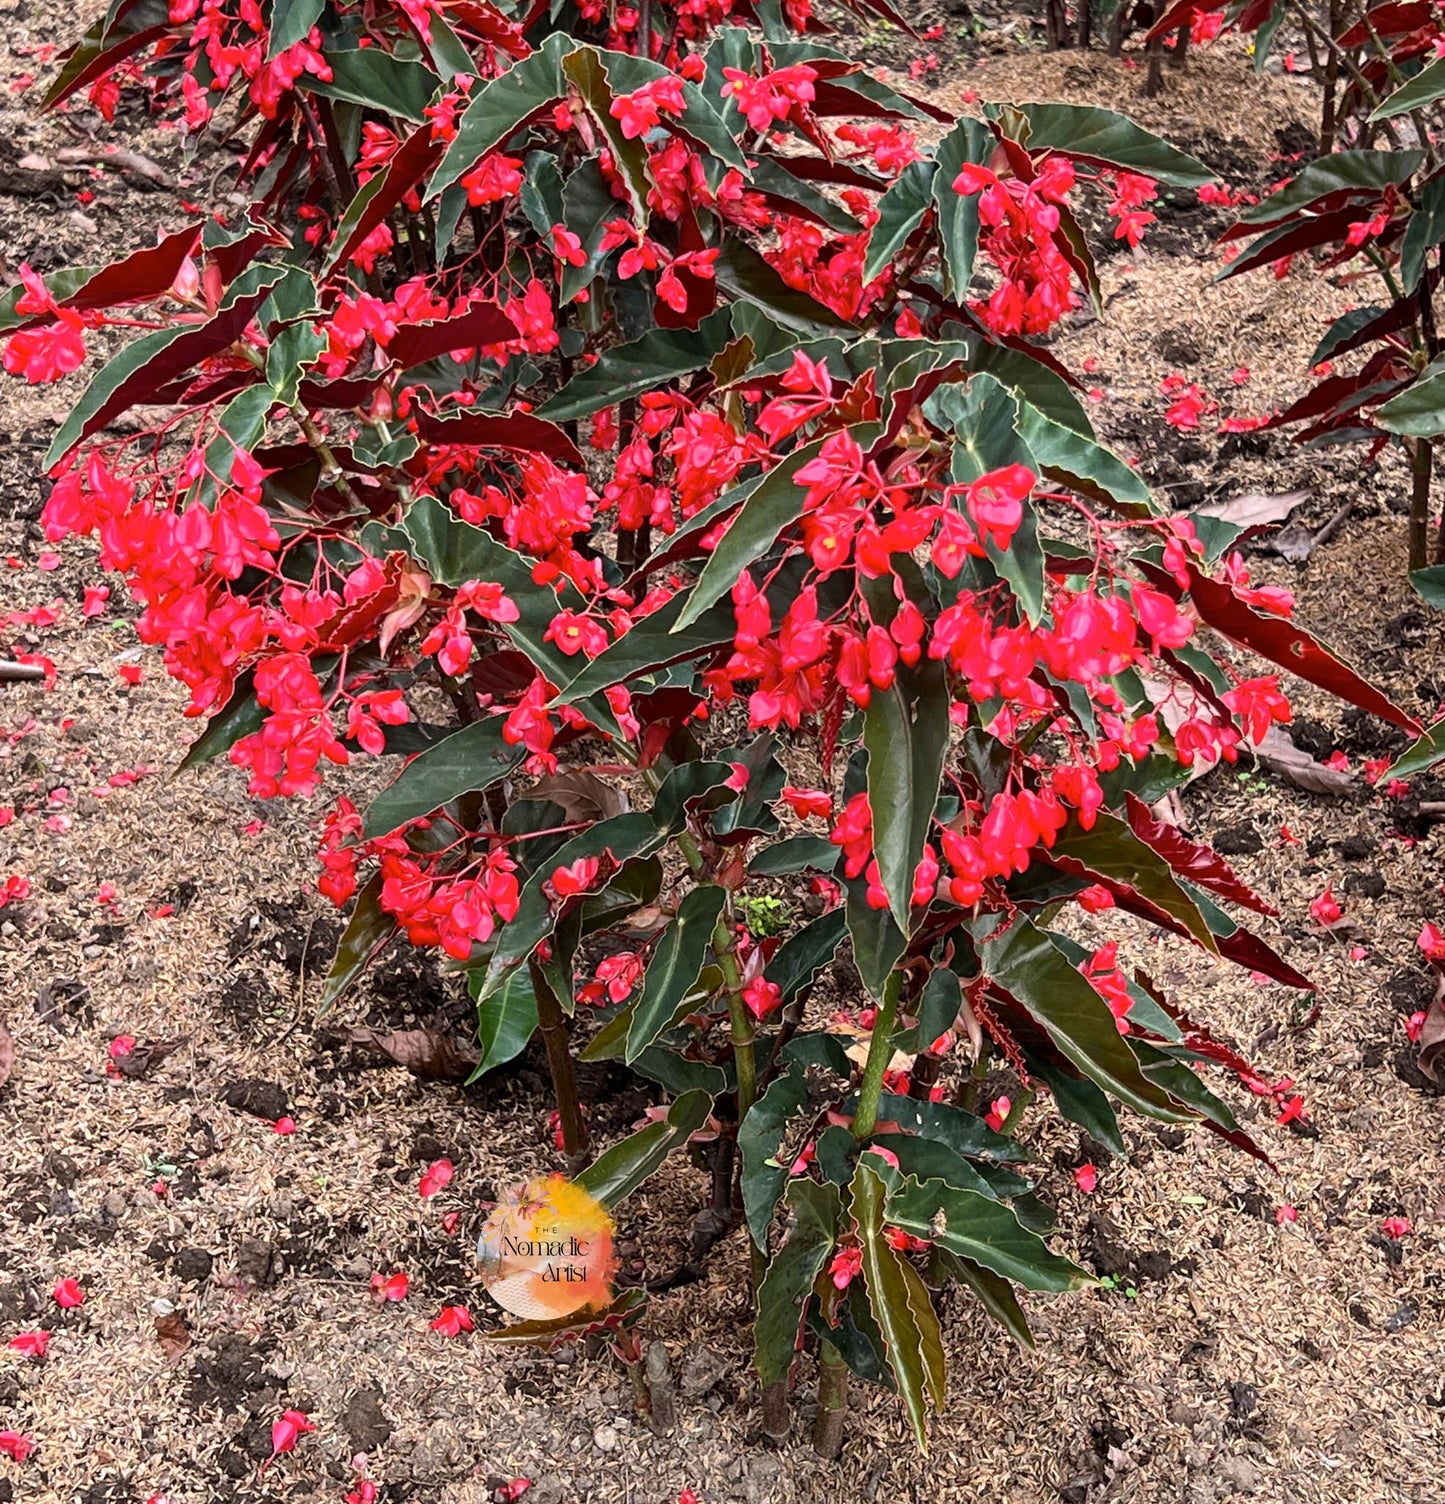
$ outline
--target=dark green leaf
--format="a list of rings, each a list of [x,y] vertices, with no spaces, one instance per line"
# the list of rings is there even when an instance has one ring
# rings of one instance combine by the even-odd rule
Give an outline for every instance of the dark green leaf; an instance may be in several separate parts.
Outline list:
[[[765,970],[765,977],[780,988],[782,1001],[785,1005],[811,983],[820,971],[831,963],[846,931],[844,914],[842,908],[835,908],[822,914],[789,937],[779,948]]]
[[[1373,416],[1378,426],[1390,432],[1424,438],[1435,438],[1445,432],[1445,357],[1430,363],[1405,390],[1380,406]]]
[[[817,337],[854,326],[806,293],[791,287],[771,264],[745,240],[733,234],[725,234],[715,269],[717,285],[732,299],[757,305],[774,321],[806,337]]]
[[[425,118],[425,108],[440,86],[440,78],[421,62],[401,58],[378,47],[345,49],[324,52],[333,75],[331,81],[323,81],[311,74],[302,74],[297,86],[326,97],[348,101],[420,124]]]
[[[752,1105],[738,1129],[737,1142],[742,1164],[741,1187],[748,1226],[756,1247],[765,1250],[773,1214],[789,1178],[789,1168],[777,1160],[789,1121],[797,1115],[809,1099],[806,1071],[796,1063],[775,1078]]]
[[[1418,201],[1409,219],[1401,246],[1400,276],[1403,292],[1414,294],[1424,273],[1428,252],[1445,240],[1445,174],[1438,174],[1424,183],[1419,192]],[[1325,357],[1314,356],[1312,364]]]
[[[973,1291],[988,1314],[1001,1324],[1021,1345],[1031,1348],[1035,1345],[1024,1315],[1009,1281],[965,1257],[939,1250],[942,1270],[965,1284]]]
[[[748,873],[759,876],[784,876],[810,869],[830,875],[836,867],[841,850],[826,837],[796,836],[772,843],[759,850],[748,862]]]
[[[1386,151],[1352,150],[1338,151],[1307,166],[1278,191],[1245,210],[1240,217],[1245,224],[1268,225],[1287,219],[1329,195],[1346,192],[1374,195],[1387,187],[1405,182],[1425,162],[1424,153],[1417,151]]]
[[[949,700],[943,664],[924,661],[913,671],[899,665],[893,686],[887,691],[874,689],[864,717],[864,743],[868,750],[868,795],[873,817],[874,854],[895,923],[905,935],[911,927],[911,898],[915,872],[922,855],[937,800],[950,731]]]
[[[677,619],[676,631],[689,626],[731,591],[739,576],[770,549],[782,532],[802,516],[807,487],[796,483],[796,473],[820,453],[821,439],[799,447],[758,482],[747,482],[746,501],[715,549]],[[866,451],[878,432],[875,425],[866,424],[847,430]]]
[[[523,124],[564,97],[567,85],[562,73],[562,59],[579,46],[562,31],[549,35],[540,48],[491,80],[474,87],[470,103],[457,124],[457,133],[427,186],[427,197],[432,199],[468,172],[479,160],[505,144]]]
[[[862,1254],[862,1273],[870,1311],[883,1339],[885,1355],[920,1449],[927,1452],[926,1410],[929,1397],[936,1409],[944,1403],[946,1379],[941,1333],[928,1291],[911,1264],[888,1243],[884,1231],[884,1183],[867,1162],[871,1156],[863,1155],[850,1187],[850,1208],[856,1223]]]
[[[536,411],[539,418],[558,422],[586,416],[622,401],[657,389],[678,378],[706,367],[731,339],[730,311],[724,307],[705,317],[697,329],[653,329],[638,340],[606,350],[594,365],[584,369]]]
[[[1142,516],[1154,511],[1150,491],[1140,476],[1110,449],[1045,415],[1026,401],[1021,406],[1018,420],[1020,433],[1045,476],[1106,505],[1111,504],[1128,516]]]
[[[484,790],[507,775],[527,755],[525,747],[508,745],[502,737],[506,716],[498,715],[461,727],[408,763],[396,779],[373,800],[365,815],[364,836],[369,840],[388,834],[404,824],[427,815],[463,794]]]
[[[878,1113],[880,1123],[892,1123],[907,1133],[939,1141],[959,1155],[996,1163],[1017,1162],[1026,1159],[1025,1151],[1014,1139],[993,1132],[980,1117],[956,1107],[885,1092],[881,1097]],[[883,1140],[887,1146],[892,1147],[895,1136],[890,1134]]]
[[[267,58],[272,59],[307,37],[325,10],[326,0],[273,0],[271,12],[269,42]]]
[[[656,1040],[685,998],[693,991],[710,950],[714,928],[722,912],[727,893],[720,886],[709,884],[694,888],[683,900],[677,913],[656,944],[647,968],[642,994],[632,1015],[624,1057],[629,1065]]]
[[[325,982],[320,1008],[323,1013],[337,1000],[365,969],[375,955],[396,930],[396,919],[379,908],[383,877],[378,872],[358,891],[351,915],[341,937]]]
[[[1409,577],[1411,586],[1427,604],[1438,609],[1445,609],[1445,565],[1436,565],[1412,571]]]
[[[1027,148],[1033,155],[1050,148],[1071,157],[1118,167],[1179,187],[1196,187],[1214,181],[1215,174],[1199,162],[1122,115],[1104,108],[1053,103],[1027,103],[1014,107],[1028,120]]]
[[[225,704],[208,718],[201,733],[189,746],[178,768],[178,772],[197,767],[230,750],[238,741],[261,730],[268,713],[255,697],[253,670],[247,669],[239,675]]]
[[[961,195],[952,186],[964,163],[983,164],[990,160],[996,144],[992,135],[980,121],[965,117],[938,144],[935,154],[938,169],[932,184],[943,256],[945,294],[961,303],[970,287],[978,240],[978,195]]]
[[[1370,122],[1385,120],[1432,104],[1445,95],[1445,58],[1436,57],[1407,82],[1389,94],[1368,118]]]
[[[1051,937],[1021,914],[1010,923],[999,923],[995,915],[971,922],[974,941],[985,974],[1009,995],[1043,1028],[1059,1051],[1096,1084],[1144,1114],[1169,1122],[1188,1122],[1196,1116],[1144,1076],[1101,996],[1053,943]]]
[[[1031,1071],[1048,1086],[1062,1115],[1083,1129],[1116,1156],[1122,1158],[1126,1152],[1116,1115],[1106,1095],[1090,1080],[1058,1068],[1030,1062]]]
[[[800,1177],[787,1186],[786,1203],[792,1215],[786,1242],[773,1257],[758,1293],[758,1310],[754,1328],[754,1366],[763,1387],[785,1380],[791,1369],[811,1290],[832,1248],[841,1214],[841,1202],[837,1188]]]
[[[649,213],[648,200],[650,184],[646,149],[642,140],[625,137],[619,121],[610,113],[616,94],[627,91],[611,86],[610,63],[613,54],[582,46],[562,59],[562,73],[574,86],[586,105],[595,125],[605,138],[620,181],[627,190],[635,224],[640,228],[646,228]]]
[[[888,1222],[917,1236],[930,1239],[951,1252],[969,1258],[1002,1277],[1037,1291],[1064,1292],[1090,1281],[1088,1275],[1070,1261],[1051,1252],[1042,1240],[1022,1226],[1011,1209],[997,1200],[934,1179],[922,1182],[909,1177],[887,1198],[886,1215]]]
[[[888,909],[875,909],[867,902],[867,882],[862,877],[846,882],[845,916],[856,964],[865,987],[874,998],[881,997],[888,977],[907,948],[907,937],[899,928]]]
[[[712,1106],[712,1098],[704,1091],[687,1091],[672,1103],[665,1122],[651,1123],[610,1149],[579,1175],[575,1182],[609,1209],[614,1208],[657,1170],[673,1150],[682,1145],[704,1125]]]
[[[478,1039],[484,1057],[468,1081],[479,1080],[493,1069],[517,1057],[525,1049],[537,1026],[538,1020],[536,998],[528,966],[521,966],[511,973],[504,984],[478,1003]],[[481,987],[485,975],[479,970],[471,973],[468,980],[474,997]]]
[[[876,207],[878,218],[870,230],[866,258],[862,276],[865,283],[871,282],[892,263],[934,205],[934,179],[938,164],[927,158],[920,158],[908,164],[879,200]]]

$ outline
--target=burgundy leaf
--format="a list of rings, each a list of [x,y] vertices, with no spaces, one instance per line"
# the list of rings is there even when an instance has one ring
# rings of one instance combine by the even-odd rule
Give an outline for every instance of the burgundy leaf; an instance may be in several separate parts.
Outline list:
[[[1126,795],[1126,815],[1129,826],[1137,837],[1162,857],[1178,875],[1213,893],[1267,916],[1274,916],[1279,912],[1262,899],[1240,880],[1225,860],[1208,846],[1190,840],[1175,827],[1156,818],[1148,806],[1130,790]]]
[[[408,369],[453,351],[517,339],[519,333],[514,324],[497,305],[487,302],[474,303],[463,313],[451,318],[401,326],[387,348],[389,355],[404,369]]]

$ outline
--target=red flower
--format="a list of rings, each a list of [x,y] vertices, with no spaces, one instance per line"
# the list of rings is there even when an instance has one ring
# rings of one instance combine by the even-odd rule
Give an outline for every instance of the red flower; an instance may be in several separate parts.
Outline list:
[[[1293,1223],[1297,1220],[1298,1214],[1297,1210],[1293,1205],[1283,1204],[1276,1208],[1276,1218],[1277,1224]]]
[[[409,1277],[402,1271],[387,1277],[378,1272],[371,1277],[371,1289],[373,1298],[380,1303],[399,1302],[407,1298],[409,1290]]]
[[[435,1196],[450,1183],[454,1174],[454,1167],[451,1159],[443,1158],[432,1163],[422,1175],[419,1185],[419,1194],[422,1199],[429,1199]]]
[[[1276,1120],[1281,1125],[1287,1125],[1293,1121],[1305,1121],[1305,1104],[1301,1095],[1293,1095],[1286,1098]]]
[[[39,1359],[45,1356],[51,1336],[49,1331],[42,1328],[18,1334],[7,1344],[9,1348],[26,1356]]]
[[[1397,1240],[1409,1235],[1413,1230],[1410,1220],[1403,1216],[1392,1216],[1382,1220],[1381,1229],[1387,1237]]]
[[[1327,928],[1335,924],[1342,916],[1342,908],[1335,899],[1331,887],[1327,887],[1310,905],[1310,913],[1317,923]]]
[[[1425,922],[1417,939],[1417,945],[1429,960],[1436,963],[1445,962],[1445,935],[1432,922]]]
[[[52,1290],[54,1301],[63,1308],[74,1308],[84,1304],[87,1295],[75,1278],[67,1277],[57,1281]]]
[[[284,1116],[274,1122],[273,1131],[280,1136],[292,1136],[297,1132],[297,1126],[295,1120],[289,1116]]]
[[[1006,1096],[1001,1096],[993,1100],[989,1111],[985,1116],[985,1121],[988,1127],[996,1133],[1000,1132],[1012,1106],[1010,1099]]]
[[[32,1439],[12,1430],[2,1430],[0,1434],[0,1454],[7,1455],[18,1463],[23,1463],[34,1450],[35,1443]]]
[[[286,1410],[282,1417],[273,1423],[272,1432],[273,1452],[267,1462],[262,1464],[261,1473],[281,1455],[294,1450],[301,1435],[315,1431],[315,1427],[306,1414],[298,1410]]]
[[[1098,1175],[1096,1167],[1089,1162],[1074,1171],[1074,1178],[1079,1190],[1087,1194],[1093,1193],[1097,1185]]]
[[[579,895],[587,891],[597,878],[600,864],[596,857],[583,857],[566,866],[559,866],[552,873],[551,882],[554,890],[560,899]]]
[[[466,1307],[454,1305],[442,1306],[440,1313],[430,1324],[430,1329],[446,1337],[451,1338],[474,1330],[473,1322]]]
[[[835,1287],[840,1290],[846,1289],[851,1280],[861,1272],[862,1263],[861,1248],[855,1243],[839,1250],[834,1256],[830,1264],[829,1273]]]

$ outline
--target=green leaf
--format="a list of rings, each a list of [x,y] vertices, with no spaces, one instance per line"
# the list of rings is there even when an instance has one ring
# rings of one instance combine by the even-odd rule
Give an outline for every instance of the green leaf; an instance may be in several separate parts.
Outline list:
[[[546,238],[554,226],[565,223],[564,187],[560,165],[556,155],[538,150],[530,152],[525,160],[520,198],[522,208],[537,235]]]
[[[1215,174],[1195,159],[1118,113],[1104,108],[1053,103],[1027,103],[1012,107],[1025,117],[1029,127],[1025,144],[1032,155],[1051,148],[1065,155],[1125,169],[1179,187],[1196,187],[1215,181]]]
[[[1445,565],[1436,565],[1412,571],[1409,576],[1410,585],[1426,603],[1438,609],[1445,609]]]
[[[868,1165],[866,1155],[862,1157],[850,1187],[850,1207],[857,1226],[862,1255],[862,1273],[870,1311],[882,1336],[886,1358],[920,1449],[927,1452],[926,1409],[929,1397],[936,1409],[944,1403],[946,1382],[945,1361],[940,1328],[927,1290],[912,1265],[889,1244],[884,1233],[884,1182]]]
[[[845,916],[856,964],[865,987],[872,997],[880,998],[889,975],[907,948],[907,937],[895,922],[889,909],[875,909],[867,902],[867,882],[861,877],[846,882]]]
[[[628,91],[612,89],[610,73],[612,55],[591,47],[581,47],[564,57],[561,66],[564,75],[576,88],[598,128],[605,138],[621,183],[627,190],[635,225],[640,229],[646,228],[649,216],[648,198],[650,187],[647,154],[643,141],[625,137],[619,121],[610,113],[616,93]]]
[[[296,404],[299,386],[304,370],[314,364],[328,347],[328,339],[314,322],[304,321],[285,326],[271,341],[266,357],[266,378],[274,399],[288,406]]]
[[[878,219],[870,230],[866,258],[862,275],[864,283],[870,283],[894,260],[934,205],[934,179],[938,164],[927,158],[920,158],[908,164],[877,202]]]
[[[731,603],[721,603],[682,626],[681,617],[686,614],[690,597],[680,592],[659,609],[636,621],[627,632],[570,678],[565,671],[551,682],[564,684],[558,699],[563,703],[573,703],[642,674],[655,674],[674,664],[691,661],[731,643],[736,629]]]
[[[796,211],[810,213],[834,230],[845,235],[857,234],[862,228],[861,224],[815,184],[789,170],[787,159],[759,155],[751,168],[752,188],[792,205]]]
[[[1027,402],[1020,404],[1019,431],[1045,476],[1130,516],[1145,516],[1154,510],[1150,491],[1140,476],[1109,448],[1049,417]]]
[[[378,871],[358,892],[348,922],[338,943],[336,952],[326,977],[319,1011],[324,1013],[357,979],[378,951],[396,931],[395,917],[380,910],[382,875]]]
[[[1036,1291],[1064,1292],[1089,1282],[1089,1276],[1072,1262],[1053,1253],[1039,1237],[1022,1226],[1013,1211],[1001,1202],[935,1179],[921,1182],[908,1176],[886,1201],[886,1221],[919,1237],[927,1238],[951,1252],[967,1257],[1004,1278]]]
[[[1082,1128],[1117,1157],[1122,1158],[1126,1153],[1116,1115],[1106,1095],[1090,1080],[1055,1067],[1030,1062],[1031,1071],[1048,1086],[1062,1115],[1067,1119]]]
[[[825,837],[797,836],[772,843],[761,849],[748,861],[749,874],[760,876],[785,876],[811,869],[824,874],[831,874],[836,868],[841,849]]]
[[[833,1246],[841,1213],[841,1199],[835,1186],[798,1177],[787,1187],[786,1204],[792,1215],[787,1239],[772,1259],[758,1293],[758,1311],[754,1326],[754,1366],[763,1387],[785,1380],[792,1366],[811,1291]]]
[[[1359,332],[1384,314],[1387,310],[1379,305],[1372,304],[1361,307],[1352,308],[1333,322],[1309,358],[1308,364],[1312,367],[1333,356],[1338,349],[1350,340]],[[1411,229],[1416,223],[1416,217],[1412,217],[1410,226],[1406,232],[1407,243]],[[1237,536],[1244,529],[1236,528],[1232,536]]]
[[[899,664],[892,687],[886,691],[874,689],[864,716],[864,743],[868,750],[868,795],[873,817],[874,854],[895,923],[905,935],[911,929],[911,897],[915,874],[937,802],[950,731],[949,698],[943,664],[925,661],[912,671]]]
[[[527,960],[538,945],[552,930],[556,919],[543,886],[557,866],[569,865],[580,859],[609,853],[619,865],[638,857],[648,856],[660,847],[666,838],[650,813],[627,812],[602,820],[567,841],[547,859],[544,870],[535,871],[523,886],[517,913],[499,932],[478,998],[484,997],[501,984],[514,967]]]
[[[655,1172],[674,1149],[684,1144],[706,1122],[713,1101],[705,1090],[687,1091],[672,1103],[665,1122],[651,1123],[607,1151],[577,1177],[576,1183],[609,1209],[614,1208]]]
[[[1445,96],[1445,59],[1437,57],[1399,88],[1390,93],[1368,118],[1370,122],[1385,120],[1429,105]]]
[[[942,1269],[970,1288],[978,1298],[987,1313],[1002,1325],[1021,1345],[1032,1348],[1034,1342],[1025,1317],[1009,1281],[965,1257],[939,1250]]]
[[[681,82],[684,109],[680,116],[668,115],[668,129],[679,133],[747,178],[751,175],[748,158],[743,154],[719,111],[695,83],[681,78],[672,70],[639,55],[607,50],[600,53],[614,95],[631,94],[650,83],[663,79]]]
[[[1217,942],[1198,906],[1180,884],[1168,862],[1135,834],[1126,822],[1104,810],[1098,810],[1093,828],[1085,832],[1075,820],[1070,822],[1059,835],[1049,853],[1049,861],[1076,876],[1103,878],[1134,890],[1183,925],[1202,947],[1218,954]]]
[[[905,1134],[940,1142],[957,1155],[994,1163],[1018,1162],[1026,1157],[1024,1150],[1014,1139],[995,1133],[979,1116],[948,1105],[884,1092],[880,1099],[879,1121],[894,1124]],[[884,1141],[888,1147],[902,1141],[900,1135],[889,1134]]]
[[[965,117],[938,144],[935,154],[938,169],[932,184],[940,239],[943,251],[944,292],[956,302],[962,302],[970,287],[977,248],[979,224],[977,195],[962,195],[954,189],[953,184],[965,162],[980,165],[990,159],[997,143],[981,121]]]
[[[410,761],[395,780],[372,801],[365,815],[364,838],[370,840],[388,834],[410,821],[420,818],[464,794],[484,790],[506,776],[527,755],[525,747],[507,745],[502,734],[506,716],[498,715],[463,726]]]
[[[298,42],[305,40],[325,10],[326,0],[273,0],[270,21],[270,36],[267,59],[271,60]]]
[[[62,306],[101,272],[100,267],[74,267],[61,269],[47,274],[41,279],[52,298]],[[34,316],[16,312],[16,304],[28,295],[24,282],[19,282],[0,296],[0,334],[31,321]]]
[[[1009,923],[999,923],[993,915],[969,923],[984,973],[1023,1008],[1067,1059],[1096,1084],[1144,1114],[1168,1122],[1189,1122],[1197,1115],[1175,1102],[1170,1095],[1144,1076],[1101,996],[1054,944],[1051,936],[1020,913]]]
[[[323,50],[333,75],[331,81],[323,81],[311,74],[301,74],[296,86],[326,97],[348,101],[420,124],[425,118],[425,108],[441,85],[438,76],[419,61],[404,59],[377,47]]]
[[[683,900],[676,915],[657,942],[647,968],[643,988],[628,1031],[625,1058],[629,1065],[658,1038],[684,999],[693,991],[710,950],[713,932],[726,901],[726,891],[713,883],[694,888]]]
[[[1286,219],[1320,199],[1342,192],[1375,195],[1388,186],[1398,186],[1412,176],[1426,159],[1421,151],[1386,151],[1353,150],[1339,151],[1312,163],[1297,174],[1282,188],[1244,211],[1240,217],[1242,224],[1271,225]]]
[[[1394,433],[1425,438],[1435,438],[1445,432],[1445,358],[1438,358],[1426,367],[1406,389],[1380,406],[1374,414],[1374,421],[1382,428]]]
[[[740,575],[771,548],[783,531],[802,517],[807,488],[795,482],[796,473],[820,453],[822,438],[798,448],[759,481],[746,482],[746,497],[740,510],[714,551],[685,602],[674,630],[685,629],[732,590]],[[865,451],[877,435],[877,425],[862,424],[847,430]]]
[[[789,1180],[789,1168],[777,1160],[789,1121],[807,1104],[809,1093],[805,1069],[794,1063],[788,1070],[774,1078],[762,1095],[754,1102],[737,1130],[737,1143],[742,1165],[741,1188],[748,1227],[756,1247],[765,1250],[775,1208]]]
[[[619,402],[655,390],[690,373],[704,369],[731,339],[731,312],[724,306],[703,319],[696,330],[655,328],[638,340],[605,351],[594,365],[583,370],[537,410],[536,417],[559,422],[586,416]]]
[[[1401,246],[1400,275],[1402,289],[1406,294],[1415,292],[1425,269],[1427,253],[1445,239],[1445,174],[1435,174],[1420,187],[1416,205],[1410,216]],[[1325,357],[1312,357],[1312,364]]]
[[[1441,719],[1429,727],[1422,736],[1407,749],[1381,777],[1386,782],[1395,778],[1406,779],[1432,768],[1445,757],[1445,719]]]
[[[596,158],[587,158],[566,178],[563,191],[563,225],[577,235],[583,244],[587,259],[582,267],[567,265],[563,268],[560,301],[569,304],[592,282],[608,253],[603,250],[607,221],[615,216],[616,204]]]
[[[470,102],[457,124],[457,133],[427,185],[426,196],[432,199],[468,172],[479,160],[505,144],[523,124],[564,97],[567,86],[562,71],[562,60],[579,46],[563,32],[554,32],[530,55],[514,64],[503,73],[474,88]]]
[[[483,1052],[482,1060],[469,1079],[469,1084],[480,1079],[493,1069],[517,1057],[526,1047],[538,1025],[537,1003],[529,968],[521,965],[510,974],[503,985],[477,1003],[477,1036]],[[467,978],[474,999],[481,990],[485,973],[476,969]]]
[[[960,980],[957,974],[945,966],[936,966],[930,973],[919,1002],[916,1049],[926,1049],[955,1023],[960,1009],[962,997]]]

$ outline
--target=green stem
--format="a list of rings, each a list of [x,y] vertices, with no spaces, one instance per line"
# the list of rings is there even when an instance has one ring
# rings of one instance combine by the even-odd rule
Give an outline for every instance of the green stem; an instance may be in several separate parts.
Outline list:
[[[824,1338],[819,1344],[818,1407],[813,1437],[814,1450],[825,1460],[836,1459],[841,1448],[849,1383],[849,1369],[835,1346]]]
[[[876,1126],[883,1078],[892,1053],[892,1038],[898,1010],[902,983],[902,971],[894,970],[886,981],[882,1001],[876,1015],[852,1129],[855,1139],[861,1142],[872,1134]]]
[[[537,1006],[539,1029],[542,1035],[553,1084],[564,1148],[572,1173],[579,1171],[586,1158],[588,1139],[577,1090],[574,1067],[569,1045],[565,1014],[539,963],[534,959],[528,964]]]
[[[1008,1136],[1036,1096],[1037,1088],[1026,1088],[1019,1093],[1018,1097],[1012,1100],[1010,1108],[999,1129],[1000,1134]]]
[[[737,1077],[737,1122],[739,1129],[757,1098],[757,1075],[755,1045],[756,1029],[743,997],[744,983],[736,955],[731,920],[731,902],[730,898],[713,931],[712,946],[722,972],[729,1018],[729,1030]],[[766,1270],[766,1256],[747,1229],[751,1283],[754,1305]]]

